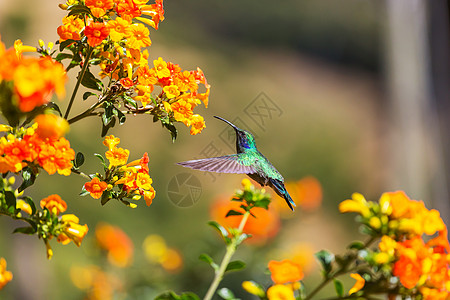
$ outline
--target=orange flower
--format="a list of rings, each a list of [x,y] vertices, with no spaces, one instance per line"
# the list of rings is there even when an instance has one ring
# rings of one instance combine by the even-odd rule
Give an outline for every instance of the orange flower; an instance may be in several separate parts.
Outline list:
[[[363,288],[365,284],[365,281],[363,277],[357,273],[351,273],[350,275],[354,280],[355,278],[356,282],[353,287],[349,290],[349,295],[350,295],[357,292]]]
[[[119,267],[124,267],[128,266],[131,262],[134,248],[133,244],[131,240],[120,228],[105,223],[101,223],[97,225],[95,233],[96,239],[100,247],[108,252],[108,258],[109,262]]]
[[[51,212],[57,215],[66,211],[67,207],[67,205],[65,201],[61,199],[60,195],[54,194],[45,198],[40,201],[40,205],[42,208],[46,208]]]
[[[144,65],[139,67],[136,72],[138,77],[138,81],[141,85],[148,86],[152,85],[157,83],[157,79],[155,70],[154,69],[150,69],[148,65]]]
[[[110,29],[103,23],[95,22],[91,23],[85,27],[84,33],[87,38],[87,42],[91,47],[95,47],[101,44],[103,40],[104,40],[108,37]]]
[[[90,194],[94,199],[98,199],[102,196],[103,192],[104,191],[105,191],[107,187],[107,183],[99,180],[99,178],[95,177],[92,180],[84,185],[85,188]]]
[[[421,275],[421,265],[418,261],[407,256],[401,256],[399,260],[394,264],[393,275],[398,276],[403,286],[409,289],[411,289],[415,287],[419,280]]]
[[[249,217],[243,231],[248,234],[252,234],[252,237],[246,241],[257,243],[263,243],[277,234],[280,228],[280,220],[276,210],[269,206],[269,210],[262,208],[256,207],[252,209],[252,213],[257,217]],[[212,218],[222,225],[228,227],[237,228],[243,216],[233,216],[225,217],[229,210],[243,211],[240,207],[240,203],[235,201],[231,201],[228,199],[220,199],[214,203],[211,209],[211,214]]]
[[[148,28],[144,25],[140,23],[138,24],[134,24],[129,27],[130,31],[130,33],[128,37],[127,38],[127,46],[130,48],[136,49],[140,49],[141,47],[145,47],[150,46],[152,42],[151,41],[149,37],[149,32]]]
[[[105,15],[107,10],[113,9],[114,5],[114,1],[112,0],[85,0],[85,5],[90,8],[93,15],[95,17],[99,18]]]
[[[124,19],[130,21],[132,19],[141,15],[141,12],[138,7],[133,1],[129,0],[124,0],[126,1],[118,1],[117,5],[115,9],[118,15]]]
[[[179,88],[180,92],[184,92],[188,90],[195,91],[198,89],[198,86],[195,79],[194,74],[188,71],[184,71],[179,73],[178,73],[176,77],[175,78],[175,83]]]
[[[65,119],[53,114],[40,114],[35,118],[35,122],[38,124],[38,128],[36,129],[36,133],[41,139],[52,138],[58,139],[66,133],[69,129],[69,124]]]
[[[110,150],[105,153],[106,158],[109,160],[111,166],[125,165],[128,159],[129,155],[129,151],[128,149],[118,148],[117,147]]]
[[[164,86],[163,90],[166,95],[166,96],[168,99],[175,98],[180,95],[180,93],[178,89],[178,86],[174,85]]]
[[[59,174],[67,176],[71,174],[72,161],[75,157],[75,153],[73,149],[70,148],[70,143],[63,136],[60,139],[51,143],[42,145],[39,153],[38,160],[39,165],[43,167],[50,175],[54,174],[57,171]]]
[[[63,18],[63,25],[62,25],[57,28],[57,32],[60,37],[60,42],[62,42],[69,39],[76,40],[80,40],[80,32],[83,28],[84,27],[84,23],[82,19],[81,19],[76,16],[67,16]]]
[[[184,100],[179,100],[171,105],[171,110],[173,111],[175,120],[186,123],[188,123],[189,118],[193,115],[192,106],[191,104]]]
[[[8,70],[13,76],[15,91],[19,99],[19,109],[24,112],[30,111],[36,107],[47,103],[50,99],[51,94],[54,90],[60,97],[64,95],[66,76],[63,65],[54,61],[49,57],[45,57],[40,59],[30,58],[23,58],[14,70]]]
[[[7,265],[6,261],[3,257],[1,258],[0,259],[0,290],[10,281],[12,280],[13,276],[11,272],[6,270]]]
[[[146,205],[149,206],[153,203],[152,202],[155,197],[156,193],[153,187],[149,187],[151,188],[147,191],[144,191],[144,198],[146,202]]]
[[[302,280],[304,276],[303,272],[300,265],[289,260],[286,259],[279,262],[272,260],[269,262],[268,267],[271,273],[271,277],[273,282],[277,284],[281,284],[290,283]]]

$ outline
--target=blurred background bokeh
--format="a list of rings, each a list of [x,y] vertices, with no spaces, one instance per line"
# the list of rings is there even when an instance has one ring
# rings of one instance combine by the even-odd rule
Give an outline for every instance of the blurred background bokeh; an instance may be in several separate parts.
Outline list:
[[[199,107],[196,111],[205,117],[207,128],[199,135],[190,137],[188,128],[179,124],[179,138],[173,144],[167,130],[143,116],[128,119],[124,126],[114,128],[111,133],[121,138],[121,146],[130,150],[130,160],[139,158],[147,151],[150,158],[149,165],[157,195],[149,208],[142,202],[134,210],[112,201],[102,208],[98,200],[78,196],[85,179],[74,175],[67,177],[42,173],[29,193],[36,201],[56,192],[68,203],[70,213],[74,213],[91,228],[81,247],[54,245],[54,259],[47,261],[43,243],[35,238],[11,233],[19,223],[0,217],[0,256],[5,257],[15,278],[1,292],[0,299],[83,299],[86,294],[85,287],[100,276],[98,290],[116,289],[117,299],[149,299],[167,289],[204,294],[212,278],[212,270],[197,258],[203,252],[219,260],[225,250],[217,234],[206,225],[220,201],[231,196],[244,177],[240,175],[202,173],[176,166],[176,162],[208,156],[228,154],[234,151],[226,131],[226,125],[212,117],[219,115],[254,133],[259,148],[284,176],[294,199],[302,205],[293,213],[279,212],[281,220],[263,239],[240,248],[236,257],[249,263],[245,270],[227,276],[222,285],[231,288],[241,299],[252,299],[240,288],[243,280],[253,279],[265,284],[271,283],[266,271],[269,259],[295,258],[306,267],[305,285],[312,287],[320,276],[311,254],[322,249],[343,252],[346,244],[360,236],[351,216],[338,214],[337,205],[355,192],[363,193],[368,199],[377,200],[382,192],[402,189],[413,199],[424,200],[427,206],[439,209],[448,225],[450,214],[449,184],[450,152],[449,1],[397,0],[283,1],[195,0],[185,1],[167,0],[164,4],[166,18],[157,31],[151,31],[150,59],[162,58],[179,64],[184,69],[201,68],[212,86],[209,107]],[[47,42],[58,40],[56,30],[65,14],[54,1],[0,0],[0,35],[8,48],[19,37],[26,45],[36,45],[39,38]],[[93,154],[106,152],[100,137],[100,120],[93,118],[73,125],[68,137],[73,148],[86,156],[85,173],[93,173],[101,167]],[[95,232],[108,224],[120,227],[119,234],[112,234],[130,253],[131,260],[114,265],[103,260]],[[71,70],[68,91],[73,87],[75,75]],[[108,278],[91,264],[96,266],[114,278]]]

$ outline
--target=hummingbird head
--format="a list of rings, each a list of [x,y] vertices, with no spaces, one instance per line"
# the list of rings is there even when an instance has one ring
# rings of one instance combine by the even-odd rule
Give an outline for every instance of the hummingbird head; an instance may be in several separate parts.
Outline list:
[[[242,152],[242,150],[247,149],[256,148],[254,136],[249,132],[245,130],[239,128],[232,123],[227,120],[217,116],[214,116],[214,117],[223,121],[230,125],[236,132],[236,147],[238,152]]]

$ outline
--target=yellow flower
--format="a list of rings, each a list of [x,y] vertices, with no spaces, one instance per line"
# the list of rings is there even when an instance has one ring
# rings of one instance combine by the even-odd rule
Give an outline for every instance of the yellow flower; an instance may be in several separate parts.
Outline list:
[[[176,121],[182,122],[188,125],[189,124],[189,120],[193,113],[191,104],[183,100],[179,100],[171,105],[171,108],[174,114],[174,117]]]
[[[110,37],[112,41],[117,42],[119,41],[130,34],[130,28],[129,28],[131,24],[128,20],[122,19],[121,17],[117,17],[116,19],[108,21],[107,26],[110,30]]]
[[[23,211],[30,215],[32,214],[32,210],[30,205],[25,201],[21,199],[19,199],[16,204],[16,208],[21,210],[22,211]]]
[[[38,50],[34,47],[30,46],[24,46],[21,40],[19,39],[14,42],[14,46],[16,53],[17,57],[19,58],[21,57],[23,52],[35,52]]]
[[[141,47],[145,47],[150,46],[152,42],[151,41],[149,37],[149,30],[144,24],[140,23],[138,24],[134,24],[130,26],[129,25],[130,32],[129,36],[127,38],[127,46],[134,49],[140,49]]]
[[[339,204],[339,210],[341,213],[354,212],[361,214],[364,217],[369,217],[370,215],[370,211],[367,205],[367,202],[362,195],[358,193],[354,193],[352,196],[352,199],[349,199],[345,200]]]
[[[108,150],[111,150],[117,146],[120,142],[120,138],[116,137],[115,137],[112,135],[108,136],[106,136],[104,142],[102,143],[110,149]]]
[[[350,295],[357,292],[363,288],[365,284],[365,282],[364,278],[357,273],[353,273],[349,275],[356,280],[356,282],[352,288],[350,289],[349,294]]]
[[[61,199],[60,195],[54,194],[45,198],[40,201],[40,205],[42,208],[46,208],[51,212],[57,215],[66,211],[67,207],[67,205],[65,201]]]
[[[269,300],[295,300],[294,294],[291,288],[281,284],[276,284],[268,289],[267,292],[267,296]]]
[[[80,246],[83,239],[88,231],[88,225],[79,225],[79,218],[72,214],[67,214],[62,216],[61,215],[61,220],[65,227],[62,233],[58,235],[57,240],[63,244],[63,245],[68,244],[71,240],[78,246]]]
[[[153,187],[151,187],[148,191],[144,191],[144,198],[146,202],[146,205],[149,206],[151,205],[153,200],[155,197],[156,193]]]
[[[148,174],[144,173],[139,173],[137,174],[136,183],[139,188],[141,188],[147,190],[149,190],[153,181],[151,177]]]
[[[10,281],[12,280],[13,276],[11,272],[6,270],[7,264],[5,259],[4,258],[0,258],[0,290]]]
[[[167,63],[161,58],[163,57],[159,57],[158,59],[153,61],[156,72],[157,77],[160,78],[169,77],[170,75],[170,71],[167,66]]]
[[[191,135],[195,135],[201,133],[202,130],[206,127],[204,119],[201,115],[195,114],[194,116],[193,114],[190,120],[190,124],[191,128],[190,133]]]
[[[178,86],[174,85],[164,86],[163,90],[165,93],[168,99],[175,98],[180,95],[180,91],[178,90]]]
[[[384,235],[385,236],[382,236],[381,240],[378,246],[380,250],[381,251],[386,253],[392,256],[394,255],[396,247],[397,247],[397,242],[393,239],[388,236]]]
[[[257,296],[261,298],[265,297],[265,293],[263,289],[253,281],[244,281],[242,284],[243,289],[249,293]]]

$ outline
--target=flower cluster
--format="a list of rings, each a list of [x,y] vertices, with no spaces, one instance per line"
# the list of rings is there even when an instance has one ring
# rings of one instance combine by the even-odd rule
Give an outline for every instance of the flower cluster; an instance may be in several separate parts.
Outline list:
[[[18,107],[21,112],[28,112],[39,106],[43,105],[49,102],[54,91],[60,97],[64,96],[65,90],[66,74],[63,65],[55,61],[49,56],[44,56],[39,58],[25,57],[21,54],[26,51],[38,51],[35,47],[23,46],[20,40],[17,40],[12,48],[6,50],[4,45],[0,40],[0,98],[4,102],[3,105],[11,105],[10,110],[14,107]],[[11,117],[9,112],[5,117]]]
[[[118,227],[105,223],[101,223],[96,226],[95,235],[98,246],[102,249],[107,251],[107,256],[108,260],[111,264],[122,268],[127,266],[131,264],[133,255],[133,251],[134,247],[132,242],[130,238]]]
[[[88,226],[79,224],[79,218],[73,214],[69,214],[59,215],[67,210],[67,203],[58,195],[54,194],[45,198],[40,201],[40,206],[44,211],[38,214],[39,220],[37,223],[37,228],[39,236],[43,238],[47,247],[47,254],[48,258],[52,258],[53,252],[48,242],[51,239],[55,236],[57,237],[57,241],[65,245],[72,241],[79,247],[81,244],[88,231]]]
[[[397,278],[401,285],[408,290],[410,294],[421,294],[424,299],[447,299],[450,294],[450,247],[447,235],[447,229],[437,210],[427,209],[422,201],[411,200],[403,191],[383,193],[378,202],[369,202],[360,194],[355,193],[352,198],[342,202],[339,207],[341,212],[357,212],[361,223],[365,226],[367,233],[374,237],[381,237],[377,250],[365,250],[365,260],[375,267]],[[372,277],[366,276],[367,280]]]
[[[127,163],[129,155],[129,150],[117,147],[121,140],[112,135],[106,137],[103,144],[109,148],[105,155],[109,162],[109,166],[106,166],[102,156],[98,156],[102,161],[104,168],[105,174],[101,175],[97,173],[91,181],[85,184],[83,194],[89,193],[93,198],[97,199],[101,198],[102,204],[106,204],[109,200],[114,198],[131,207],[136,207],[136,204],[132,203],[124,199],[137,200],[143,196],[146,202],[147,206],[150,206],[156,194],[152,184],[153,181],[149,174],[148,164],[149,160],[147,153],[140,159]],[[114,190],[115,186],[118,189]]]
[[[248,292],[259,297],[260,299],[277,300],[281,299],[288,300],[295,300],[296,298],[295,293],[299,294],[301,285],[299,281],[303,279],[304,276],[303,271],[300,265],[290,260],[286,259],[281,261],[270,261],[268,265],[272,280],[274,284],[265,291],[260,285],[252,281],[244,281],[241,286]]]
[[[27,166],[40,166],[50,174],[58,173],[66,176],[71,173],[72,161],[75,157],[75,152],[70,147],[70,143],[62,136],[68,127],[67,122],[61,118],[54,115],[39,115],[36,119],[36,123],[32,127],[15,129],[4,124],[1,128],[9,134],[0,138],[0,173],[12,172],[17,173]]]
[[[172,122],[181,122],[191,127],[190,133],[194,135],[200,133],[205,126],[204,117],[193,113],[193,109],[203,102],[207,108],[210,89],[202,70],[198,68],[192,71],[182,70],[178,64],[165,61],[160,57],[149,64],[149,52],[142,49],[151,45],[150,33],[145,24],[157,29],[160,21],[164,20],[163,0],[156,0],[155,4],[148,4],[142,0],[103,0],[99,1],[89,0],[82,1],[70,0],[63,8],[70,11],[69,15],[63,18],[63,24],[57,29],[62,47],[69,50],[74,54],[58,57],[62,60],[68,58],[72,59],[71,65],[81,65],[78,57],[80,52],[86,56],[89,64],[89,58],[97,60],[101,69],[100,78],[109,78],[110,82],[108,86],[115,87],[112,93],[105,93],[98,99],[113,104],[119,100],[123,100],[123,106],[134,114],[145,113],[151,114],[172,132],[172,136],[176,136]],[[102,83],[94,80],[92,84],[81,83],[88,87],[100,90],[97,85]],[[86,38],[90,48],[80,49],[79,42]],[[152,93],[157,85],[160,89],[159,93],[155,98]],[[205,89],[202,93],[198,92],[200,83],[204,85]]]

